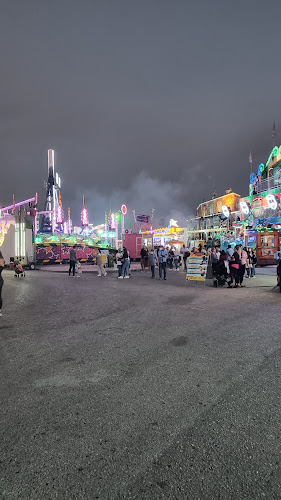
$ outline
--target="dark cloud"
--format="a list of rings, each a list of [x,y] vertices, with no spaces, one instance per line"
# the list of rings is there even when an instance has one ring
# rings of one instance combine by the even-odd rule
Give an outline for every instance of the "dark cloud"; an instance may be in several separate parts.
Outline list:
[[[278,124],[276,141],[280,143],[281,121],[279,117],[281,71],[279,62],[281,5],[279,0],[256,0],[229,2],[222,0],[188,2],[184,0],[135,2],[130,0],[100,2],[67,0],[42,2],[27,0],[6,3],[1,11],[0,28],[1,55],[0,106],[1,181],[0,188],[0,203],[10,203],[13,192],[20,200],[38,191],[43,204],[43,181],[46,176],[47,149],[52,146],[56,153],[56,166],[63,180],[63,199],[66,207],[71,205],[74,221],[79,222],[80,200],[83,191],[91,201],[90,209],[96,219],[103,217],[110,197],[118,207],[123,200],[143,213],[150,206],[167,218],[176,209],[184,219],[204,199],[210,198],[215,187],[220,194],[229,187],[243,194],[247,193],[249,170],[248,158],[250,150],[257,165],[267,156],[272,144],[271,134],[273,119]]]

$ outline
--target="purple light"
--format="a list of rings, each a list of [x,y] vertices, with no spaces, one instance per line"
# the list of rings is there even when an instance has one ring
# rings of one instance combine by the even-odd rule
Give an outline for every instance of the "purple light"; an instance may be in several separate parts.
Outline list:
[[[81,216],[82,226],[87,226],[89,224],[88,215],[87,209],[85,207],[82,209]]]
[[[56,220],[57,224],[62,224],[63,222],[63,211],[61,206],[59,205],[57,209]]]
[[[34,196],[33,198],[23,201],[19,203],[13,204],[13,205],[1,208],[0,207],[0,211],[13,209],[14,207],[18,207],[26,204],[34,202],[36,199]]]
[[[111,217],[111,228],[114,229],[115,229],[116,225],[114,212],[113,214],[112,212]]]

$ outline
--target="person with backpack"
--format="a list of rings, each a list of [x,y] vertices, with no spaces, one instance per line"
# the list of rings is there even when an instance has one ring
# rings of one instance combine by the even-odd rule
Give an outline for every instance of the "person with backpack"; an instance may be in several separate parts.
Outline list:
[[[186,247],[184,243],[181,249],[181,253],[183,257],[184,267],[184,271],[187,271],[187,259],[190,255],[190,251]]]

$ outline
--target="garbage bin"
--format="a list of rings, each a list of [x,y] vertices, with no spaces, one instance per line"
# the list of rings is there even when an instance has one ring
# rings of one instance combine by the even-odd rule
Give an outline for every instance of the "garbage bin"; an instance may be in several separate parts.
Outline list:
[[[114,256],[111,254],[109,254],[108,257],[108,266],[109,268],[113,268],[114,266]]]

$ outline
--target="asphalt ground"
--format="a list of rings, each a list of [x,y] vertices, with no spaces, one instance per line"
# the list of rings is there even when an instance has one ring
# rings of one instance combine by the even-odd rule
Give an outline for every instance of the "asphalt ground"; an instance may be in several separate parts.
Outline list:
[[[161,499],[228,499],[281,499],[281,419],[281,332],[280,323],[281,295],[276,287],[275,269],[262,269],[256,279],[245,280],[246,287],[241,289],[213,288],[208,280],[205,285],[185,282],[184,273],[168,273],[168,281],[151,280],[149,273],[134,272],[129,280],[118,280],[113,272],[103,279],[86,272],[78,280],[62,273],[36,271],[28,272],[26,278],[14,279],[12,272],[4,271],[3,315],[0,319],[1,356],[0,361],[0,498],[28,500]]]

